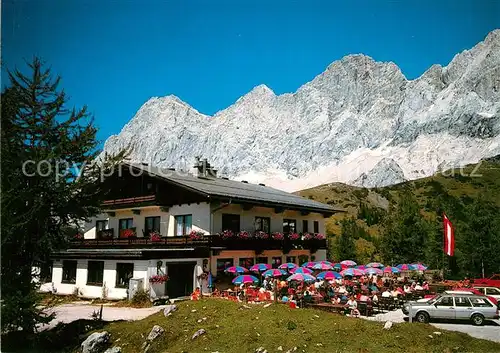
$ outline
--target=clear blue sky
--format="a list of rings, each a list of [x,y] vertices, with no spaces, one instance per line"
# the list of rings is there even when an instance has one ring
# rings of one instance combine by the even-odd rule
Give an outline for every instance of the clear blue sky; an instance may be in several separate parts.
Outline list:
[[[455,54],[476,44],[490,31],[500,27],[500,0],[416,1],[361,1],[349,0],[301,1],[217,0],[187,1],[34,0],[3,0],[2,5],[2,67],[22,67],[24,60],[36,55],[41,56],[63,78],[62,85],[71,97],[71,104],[78,106],[86,104],[95,116],[101,141],[120,131],[144,102],[153,96],[176,95],[203,113],[212,114],[228,106],[256,85],[264,83],[278,93],[292,92],[321,72],[332,62],[352,53],[364,53],[378,60],[395,62],[408,78],[419,77],[432,63],[447,64]]]

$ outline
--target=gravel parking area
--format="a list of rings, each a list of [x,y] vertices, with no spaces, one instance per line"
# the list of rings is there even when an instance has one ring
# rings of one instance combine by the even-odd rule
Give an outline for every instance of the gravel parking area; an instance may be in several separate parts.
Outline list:
[[[100,305],[76,304],[64,304],[50,309],[48,312],[56,314],[56,318],[47,325],[41,326],[40,329],[43,330],[51,329],[60,322],[67,323],[80,319],[91,319],[92,312],[100,310]],[[166,306],[156,306],[148,308],[134,308],[109,306],[103,305],[102,319],[106,321],[129,320],[131,321],[136,320],[140,320],[157,312],[163,309]]]
[[[474,326],[471,324],[466,322],[462,323],[456,322],[451,323],[449,322],[430,322],[431,325],[439,329],[462,332],[468,334],[473,337],[499,342],[500,342],[500,320],[490,320],[483,326]],[[363,318],[374,321],[384,322],[389,320],[395,323],[399,323],[407,321],[407,317],[403,314],[401,310],[398,310],[376,315],[368,318],[364,317]]]

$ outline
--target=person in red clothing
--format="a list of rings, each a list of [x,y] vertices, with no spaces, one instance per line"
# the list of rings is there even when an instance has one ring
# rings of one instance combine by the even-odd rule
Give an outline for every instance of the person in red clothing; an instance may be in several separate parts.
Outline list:
[[[191,300],[199,300],[201,295],[201,292],[199,287],[197,287],[195,291],[191,294]]]

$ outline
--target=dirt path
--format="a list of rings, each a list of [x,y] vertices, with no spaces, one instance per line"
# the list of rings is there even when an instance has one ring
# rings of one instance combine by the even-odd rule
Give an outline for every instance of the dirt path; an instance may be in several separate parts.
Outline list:
[[[53,328],[59,322],[68,323],[80,319],[91,319],[92,312],[100,310],[100,305],[76,304],[65,304],[49,309],[49,313],[55,312],[56,318],[49,323],[49,325],[44,325],[40,330],[45,330]],[[108,306],[104,305],[103,308],[102,317],[104,321],[127,320],[140,320],[161,310],[165,307],[163,306],[156,306],[148,308],[133,308]]]

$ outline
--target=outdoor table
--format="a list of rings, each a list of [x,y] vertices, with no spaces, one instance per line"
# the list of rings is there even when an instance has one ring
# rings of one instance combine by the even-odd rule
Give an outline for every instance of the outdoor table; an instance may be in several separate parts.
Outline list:
[[[341,313],[342,312],[345,310],[346,306],[342,304],[325,303],[323,302],[324,303],[311,304],[307,304],[308,306],[331,312]]]

